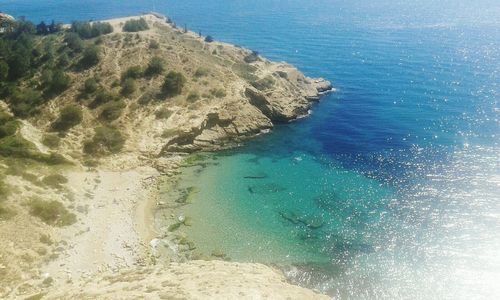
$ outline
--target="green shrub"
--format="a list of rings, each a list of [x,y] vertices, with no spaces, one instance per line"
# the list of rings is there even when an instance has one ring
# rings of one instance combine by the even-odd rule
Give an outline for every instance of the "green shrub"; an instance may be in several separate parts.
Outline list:
[[[103,89],[102,89],[97,92],[94,101],[88,106],[91,108],[95,108],[101,105],[111,101],[115,99],[115,96],[109,92]]]
[[[111,24],[106,22],[96,22],[92,23],[86,22],[73,22],[71,26],[71,31],[77,33],[81,38],[88,39],[97,37],[101,35],[108,34],[113,32],[113,28]]]
[[[106,127],[102,126],[95,129],[95,133],[94,137],[90,140],[84,142],[84,152],[91,155],[111,153],[118,153],[122,149],[125,142],[125,138],[123,136],[120,131],[115,128],[111,127]]]
[[[66,43],[67,47],[76,52],[80,52],[83,51],[85,45],[84,43],[78,34],[73,32],[69,32],[65,34],[64,42]]]
[[[200,97],[200,95],[196,92],[191,92],[187,97],[187,101],[192,102],[193,102],[197,101]]]
[[[264,78],[260,79],[256,81],[251,82],[251,85],[257,89],[261,91],[263,91],[269,89],[274,86],[275,82],[275,81],[271,76],[267,76]]]
[[[214,88],[209,91],[211,95],[218,98],[222,98],[226,96],[226,93],[224,89],[220,88],[218,89]]]
[[[61,68],[64,68],[70,65],[71,62],[67,54],[68,53],[62,53],[58,60],[57,66]]]
[[[213,37],[209,35],[205,37],[205,42],[210,43],[214,41]]]
[[[62,132],[66,131],[79,124],[80,124],[83,119],[83,115],[81,107],[74,105],[70,104],[61,109],[59,117],[51,126],[53,130]]]
[[[157,75],[159,75],[163,73],[165,69],[163,60],[159,57],[153,57],[149,63],[144,73],[146,76],[150,76],[151,77]]]
[[[42,144],[52,149],[59,147],[60,142],[60,138],[57,135],[53,134],[44,134],[42,138]]]
[[[171,116],[172,112],[169,110],[163,107],[156,111],[155,114],[156,118],[159,119],[167,119]]]
[[[99,116],[100,119],[110,122],[115,120],[119,118],[121,115],[123,108],[127,105],[122,101],[112,101],[107,103],[102,106],[102,110]]]
[[[85,50],[81,59],[79,63],[80,68],[85,69],[91,68],[92,67],[98,64],[100,60],[101,52],[100,48],[96,46],[90,46],[85,49]]]
[[[168,97],[172,97],[181,94],[185,83],[186,83],[186,79],[183,74],[177,72],[171,71],[166,76],[164,82],[162,86],[162,92]]]
[[[71,86],[71,78],[61,70],[57,70],[55,71],[54,71],[51,77],[49,82],[45,83],[47,84],[46,89],[47,93],[50,95],[60,94]]]
[[[149,29],[149,27],[145,19],[141,18],[139,19],[135,19],[127,20],[124,25],[123,27],[123,31],[128,32],[136,32],[145,30]]]
[[[83,93],[87,94],[91,94],[97,91],[98,87],[99,87],[97,81],[96,82],[95,78],[88,78],[84,83],[83,89]]]
[[[12,111],[16,117],[25,118],[33,115],[39,111],[39,106],[43,103],[43,99],[41,93],[35,90],[28,88],[23,89],[16,89],[13,93],[9,100],[9,105]]]
[[[132,94],[136,91],[136,87],[135,80],[132,78],[128,78],[124,80],[122,84],[121,94],[125,96],[128,96]]]
[[[149,49],[158,49],[160,48],[160,44],[155,40],[151,40],[149,44]]]
[[[209,70],[206,68],[201,67],[197,69],[194,74],[195,77],[200,78],[208,75],[209,74]]]
[[[139,66],[133,66],[131,67],[130,67],[125,71],[122,73],[121,78],[123,80],[125,80],[129,78],[138,79],[142,77],[144,73],[141,67]]]
[[[0,139],[0,156],[9,157],[28,158],[32,157],[33,151],[35,148],[33,144],[23,138],[19,134],[15,134],[17,135],[8,136],[4,138]]]
[[[47,201],[38,199],[33,199],[27,204],[30,208],[30,214],[41,219],[41,220],[47,224],[57,226],[67,226],[76,223],[76,215],[70,212],[65,208],[63,204],[55,200],[51,201]]]
[[[68,180],[65,176],[58,174],[54,174],[46,176],[45,176],[42,180],[43,183],[48,186],[53,188],[58,189],[62,188],[62,185],[67,183],[69,181]]]
[[[9,136],[16,134],[17,131],[19,126],[19,122],[16,120],[10,115],[5,112],[0,110],[0,139]]]

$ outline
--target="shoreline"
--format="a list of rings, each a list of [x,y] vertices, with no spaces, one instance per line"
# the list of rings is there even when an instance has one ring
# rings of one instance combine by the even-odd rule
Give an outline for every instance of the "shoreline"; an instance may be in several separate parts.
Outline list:
[[[48,299],[57,298],[60,293],[75,295],[77,286],[81,287],[104,276],[119,276],[123,273],[143,274],[148,270],[168,276],[172,276],[170,258],[155,253],[155,243],[164,236],[156,221],[156,213],[164,200],[161,196],[161,187],[164,181],[171,183],[184,160],[205,150],[211,152],[240,146],[242,142],[269,131],[275,121],[292,121],[300,118],[319,98],[330,84],[324,80],[307,78],[290,64],[275,63],[260,57],[255,67],[259,76],[267,76],[271,73],[286,74],[280,79],[287,86],[274,89],[268,102],[260,91],[251,87],[230,69],[230,75],[239,80],[227,87],[234,96],[238,91],[251,93],[238,93],[238,102],[226,102],[222,112],[219,99],[213,104],[207,100],[197,113],[198,118],[179,119],[184,109],[178,107],[175,122],[185,122],[184,126],[175,124],[180,132],[177,137],[167,140],[151,135],[141,139],[132,137],[122,153],[103,158],[98,168],[81,167],[79,159],[83,156],[70,156],[78,163],[59,172],[69,180],[61,190],[50,190],[45,196],[59,199],[77,214],[77,223],[67,227],[49,228],[48,234],[55,241],[55,245],[47,244],[51,255],[34,268],[31,278],[10,289],[7,295],[29,296],[31,289],[48,291]],[[213,278],[219,287],[207,287],[221,296],[249,293],[255,297],[267,294],[286,296],[303,295],[307,299],[323,297],[310,290],[286,283],[283,273],[274,268],[262,264],[221,262],[215,256],[205,261],[181,259],[179,267],[190,269],[193,282],[201,279],[215,269],[226,275]],[[230,59],[240,59],[250,51],[226,43],[218,42],[207,44],[196,33],[187,31],[186,38],[201,43],[203,51],[210,51],[210,47],[224,50]],[[145,18],[158,27],[165,26],[176,35],[182,31],[165,22],[159,25],[158,20],[166,20],[150,14],[101,21],[111,23],[115,30],[113,34],[120,36],[122,23],[130,19]],[[41,143],[43,132],[32,130],[37,127],[26,120],[21,130],[27,139],[42,151],[47,150]],[[132,135],[152,125],[150,120],[143,125],[129,130],[127,134]],[[183,134],[189,135],[196,134],[190,144],[182,144]],[[234,112],[234,105],[240,105],[242,100],[249,101],[245,103],[245,110]],[[156,27],[141,34],[147,38],[155,34]],[[283,91],[293,88],[293,93],[281,100]],[[223,285],[230,277],[234,285],[230,287]],[[196,295],[196,291],[187,285],[186,292]],[[217,64],[217,73],[226,70]],[[24,290],[24,284],[30,284],[30,289]],[[103,287],[99,292],[105,294],[107,289]],[[66,155],[73,149],[68,146]],[[268,280],[274,284],[269,287]],[[287,73],[292,79],[286,78]],[[252,121],[247,120],[248,114]]]

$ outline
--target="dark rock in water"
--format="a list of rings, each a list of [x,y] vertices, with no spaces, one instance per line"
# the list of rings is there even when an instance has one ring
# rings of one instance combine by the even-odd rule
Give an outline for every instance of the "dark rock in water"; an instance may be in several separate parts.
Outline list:
[[[304,216],[300,216],[295,213],[295,212],[286,211],[284,212],[280,212],[281,217],[286,220],[294,224],[298,224],[300,223],[311,229],[317,229],[322,227],[324,223],[323,218],[319,216],[310,215]]]
[[[286,189],[276,184],[271,183],[269,184],[258,185],[250,186],[248,188],[249,192],[253,194],[266,194],[282,192],[286,190]]]
[[[293,212],[280,212],[281,217],[286,220],[294,224],[296,224],[300,223],[299,217]]]
[[[261,175],[247,176],[242,177],[245,179],[263,179],[268,178],[268,175],[264,174]]]

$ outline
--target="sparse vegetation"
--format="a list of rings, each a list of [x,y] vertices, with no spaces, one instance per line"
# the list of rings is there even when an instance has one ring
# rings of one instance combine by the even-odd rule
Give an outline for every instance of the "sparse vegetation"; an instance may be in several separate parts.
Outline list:
[[[200,95],[196,92],[193,92],[189,93],[187,97],[187,101],[192,102],[193,102],[197,101],[200,97]]]
[[[168,119],[172,114],[172,112],[164,107],[161,108],[155,112],[155,117],[158,119]]]
[[[252,82],[251,83],[252,86],[261,91],[263,91],[269,89],[273,87],[275,83],[275,80],[271,77],[273,76],[267,76],[263,78]]]
[[[53,134],[44,134],[43,138],[42,139],[42,144],[52,149],[58,148],[60,143],[60,139],[57,135]]]
[[[144,73],[142,69],[140,66],[131,66],[133,67],[129,67],[126,71],[125,70],[122,74],[121,78],[123,81],[130,78],[135,79],[137,79],[141,78],[144,74]]]
[[[194,74],[195,77],[198,78],[204,77],[208,75],[209,74],[209,70],[206,68],[201,67],[197,69]]]
[[[106,121],[110,122],[115,120],[119,118],[121,115],[123,109],[126,105],[123,101],[119,100],[120,101],[111,101],[107,103],[102,106],[102,110],[99,116],[100,119]]]
[[[55,226],[67,226],[76,223],[76,215],[70,212],[65,208],[63,204],[56,200],[48,201],[43,200],[39,199],[32,199],[28,204],[30,210],[30,214],[40,219],[47,224]]]
[[[211,89],[210,92],[211,95],[217,98],[222,98],[226,96],[226,91],[224,89],[220,88],[213,88],[215,89]]]
[[[83,115],[81,107],[72,104],[64,107],[61,111],[59,117],[51,126],[54,131],[64,132],[81,123],[83,119]]]
[[[256,51],[252,51],[250,54],[244,57],[244,61],[247,63],[252,63],[259,60],[259,53]]]
[[[149,49],[158,49],[160,48],[160,44],[155,40],[151,40],[149,44]]]
[[[147,30],[149,29],[149,27],[145,19],[143,18],[139,18],[141,19],[135,19],[127,20],[124,25],[123,27],[123,31],[128,32],[135,32]]]
[[[172,97],[181,94],[185,83],[186,83],[186,79],[182,73],[171,71],[166,76],[164,82],[162,86],[162,92],[168,97]]]
[[[43,183],[47,186],[57,189],[61,189],[63,184],[66,184],[68,181],[68,179],[62,175],[58,174],[53,174],[51,175],[45,176],[42,180]]]
[[[87,95],[96,92],[99,86],[97,82],[94,78],[88,78],[84,83],[84,84],[82,92]]]
[[[132,78],[128,78],[124,80],[122,84],[121,94],[124,96],[129,96],[135,92],[136,91],[136,87],[135,80]]]
[[[94,101],[91,102],[89,106],[91,108],[95,108],[101,105],[111,101],[115,99],[115,96],[106,90],[105,89],[101,89],[97,91]]]
[[[103,126],[95,129],[95,133],[94,137],[90,140],[84,142],[84,152],[88,154],[97,154],[118,153],[122,149],[125,142],[125,139],[119,130],[115,128],[111,127],[107,127]]]

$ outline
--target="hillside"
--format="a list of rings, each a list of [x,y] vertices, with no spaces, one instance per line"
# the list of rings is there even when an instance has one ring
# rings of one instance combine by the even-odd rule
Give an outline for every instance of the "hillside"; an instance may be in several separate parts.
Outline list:
[[[169,19],[146,14],[141,20],[137,17],[111,20],[103,23],[75,23],[71,26],[52,25],[32,27],[26,22],[18,22],[12,30],[3,34],[0,47],[0,240],[4,247],[0,247],[0,297],[21,298],[36,295],[51,299],[88,298],[98,295],[111,298],[116,289],[109,286],[114,282],[129,282],[128,286],[119,286],[122,291],[130,290],[132,282],[141,282],[155,274],[159,276],[151,284],[157,298],[168,299],[177,292],[156,293],[172,283],[186,298],[200,298],[207,294],[192,292],[195,287],[184,285],[185,276],[209,276],[215,270],[221,270],[213,281],[222,286],[231,277],[233,287],[213,287],[214,291],[233,297],[236,289],[242,298],[267,295],[272,298],[313,298],[319,296],[310,291],[288,285],[280,274],[266,266],[215,262],[191,262],[171,268],[162,263],[166,258],[153,256],[149,242],[159,234],[152,223],[155,203],[159,202],[158,189],[166,174],[173,174],[186,155],[199,151],[212,151],[238,146],[243,141],[266,132],[279,122],[287,122],[308,114],[309,109],[322,93],[331,90],[331,84],[321,79],[307,78],[290,64],[271,62],[252,51],[212,40],[176,27]],[[109,285],[91,281],[107,275]],[[122,298],[135,299],[138,294],[130,292]],[[81,286],[90,288],[92,292],[76,292]],[[134,279],[119,279],[123,271]],[[187,272],[184,277],[177,273],[175,267]]]

